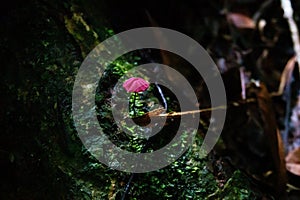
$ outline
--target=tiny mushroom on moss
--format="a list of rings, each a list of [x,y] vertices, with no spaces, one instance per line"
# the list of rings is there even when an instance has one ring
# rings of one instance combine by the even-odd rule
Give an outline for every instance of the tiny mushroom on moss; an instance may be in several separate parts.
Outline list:
[[[141,78],[135,77],[134,77],[127,79],[123,84],[123,86],[127,92],[132,93],[133,93],[133,109],[134,115],[135,117],[137,113],[135,109],[134,109],[137,96],[138,93],[141,92],[142,92],[148,89],[150,84],[145,80]]]
[[[123,86],[126,90],[128,92],[142,92],[148,89],[150,84],[145,80],[141,78],[135,77],[134,77],[127,79],[123,84]]]

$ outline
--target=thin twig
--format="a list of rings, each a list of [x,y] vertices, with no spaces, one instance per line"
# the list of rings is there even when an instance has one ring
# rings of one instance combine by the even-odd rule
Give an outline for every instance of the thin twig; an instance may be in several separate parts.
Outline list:
[[[247,103],[251,103],[256,102],[256,100],[252,98],[249,98],[244,100],[235,102],[231,102],[228,106],[224,105],[219,106],[211,108],[206,108],[198,110],[192,110],[188,111],[178,112],[162,113],[162,111],[165,109],[161,108],[157,109],[149,112],[142,116],[133,118],[134,119],[140,118],[144,118],[145,116],[152,117],[173,117],[185,115],[194,114],[199,113],[212,111],[217,110],[221,110],[228,109],[229,106],[239,106],[240,104]],[[128,115],[127,117],[129,117]]]
[[[216,110],[225,109],[228,107],[223,105],[221,106],[216,107],[212,108],[209,108],[197,110],[188,111],[180,112],[175,112],[162,114],[156,115],[159,117],[164,117],[179,116],[191,114],[194,114],[204,112]]]
[[[121,198],[121,200],[125,200],[126,197],[129,191],[130,187],[130,185],[134,177],[135,173],[131,173],[131,174],[127,183],[125,187],[124,193],[123,194]]]
[[[156,82],[155,84],[162,99],[164,104],[164,108],[167,112],[168,107],[167,104],[167,102],[162,91],[160,87]]]
[[[293,43],[293,47],[296,55],[296,59],[298,63],[299,67],[299,75],[300,73],[300,49],[299,32],[297,26],[293,18],[293,9],[290,0],[281,0],[281,5],[284,12],[284,17],[287,19],[291,33],[291,35]]]
[[[239,68],[240,72],[241,88],[241,96],[244,101],[246,98],[246,86],[245,75],[245,71],[244,73],[245,68],[243,67],[241,67]]]

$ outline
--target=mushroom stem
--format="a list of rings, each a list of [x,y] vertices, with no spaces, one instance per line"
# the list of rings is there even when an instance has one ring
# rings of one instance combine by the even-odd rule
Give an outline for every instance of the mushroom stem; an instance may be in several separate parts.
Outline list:
[[[135,105],[137,93],[138,92],[134,92],[133,97],[133,108],[134,116],[138,116],[136,114],[136,109]]]

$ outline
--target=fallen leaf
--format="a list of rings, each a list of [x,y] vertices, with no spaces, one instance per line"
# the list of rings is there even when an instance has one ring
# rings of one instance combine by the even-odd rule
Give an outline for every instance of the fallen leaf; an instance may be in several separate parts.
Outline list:
[[[289,59],[282,73],[279,87],[277,92],[271,94],[276,96],[278,95],[282,95],[284,91],[285,87],[291,80],[292,74],[296,61],[296,56],[293,56],[293,57]]]
[[[277,199],[284,194],[287,180],[286,175],[286,166],[284,162],[283,144],[281,140],[279,131],[277,128],[275,115],[272,106],[272,99],[266,87],[263,83],[258,83],[250,82],[246,88],[246,99],[237,104],[230,106],[227,110],[227,115],[224,128],[221,136],[224,142],[226,149],[226,154],[230,159],[231,164],[237,168],[243,171],[254,180],[259,183],[263,191],[272,194]]]
[[[300,147],[290,152],[289,153],[286,157],[285,159],[286,161],[286,167],[288,171],[296,175],[300,176]]]
[[[287,170],[292,173],[296,175],[300,176],[300,164],[287,163],[286,166]]]
[[[290,152],[289,153],[286,157],[286,162],[289,163],[296,163],[300,164],[300,147],[298,148],[297,148]]]
[[[242,28],[254,29],[255,27],[255,22],[249,17],[245,15],[238,13],[228,13],[227,16],[227,20],[238,28],[244,29]]]

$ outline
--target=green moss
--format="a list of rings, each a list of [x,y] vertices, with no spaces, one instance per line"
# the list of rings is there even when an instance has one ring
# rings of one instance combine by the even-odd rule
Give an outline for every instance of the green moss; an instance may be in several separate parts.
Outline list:
[[[68,16],[64,16],[64,19],[65,25],[68,31],[74,38],[81,49],[82,55],[84,57],[98,44],[100,43],[98,39],[99,37],[97,33],[86,23],[82,16],[84,14],[80,13],[73,13],[72,17],[70,19]]]
[[[3,91],[1,100],[6,106],[1,122],[3,133],[1,148],[1,155],[8,170],[15,169],[3,178],[5,184],[0,185],[2,199],[114,199],[121,195],[130,174],[113,170],[98,162],[83,146],[75,130],[71,113],[71,103],[72,89],[76,74],[83,59],[97,44],[113,34],[113,30],[103,25],[92,15],[93,19],[88,18],[89,14],[80,8],[92,10],[95,2],[91,1],[65,2],[55,0],[48,4],[41,1],[25,2],[16,8],[19,15],[12,15],[2,24],[4,28],[0,36],[4,39],[0,41],[4,71],[1,75],[1,91]],[[237,171],[223,189],[218,188],[216,180],[206,165],[208,159],[199,159],[200,155],[201,138],[197,137],[191,148],[176,161],[166,168],[150,173],[141,174],[134,180],[129,195],[130,199],[204,199],[208,198],[231,199],[246,199],[251,197],[251,193],[247,186],[247,181]],[[106,91],[96,96],[96,101],[107,100],[109,91],[116,80],[139,62],[139,58],[131,54],[116,60],[109,68],[101,83]],[[109,105],[105,103],[98,115],[107,120],[103,122],[103,128],[110,131],[114,142],[124,138],[116,129],[110,118]],[[131,140],[130,144],[134,150],[141,151],[141,143],[137,140]],[[12,175],[15,181],[11,183]]]
[[[214,193],[208,196],[208,199],[213,199],[238,200],[242,200],[255,199],[256,195],[254,194],[250,188],[250,185],[249,180],[243,173],[238,170],[233,173],[233,174],[231,178],[227,181],[223,188],[221,188],[217,189]]]

